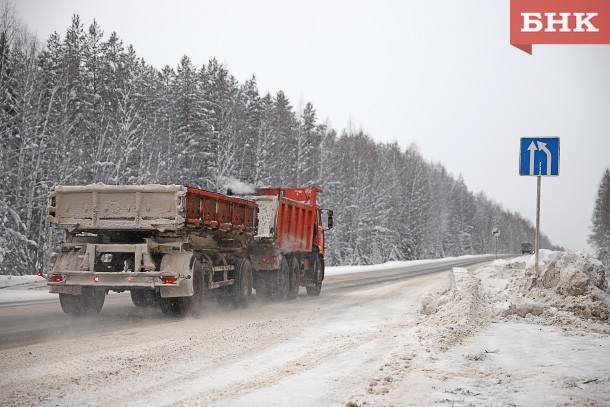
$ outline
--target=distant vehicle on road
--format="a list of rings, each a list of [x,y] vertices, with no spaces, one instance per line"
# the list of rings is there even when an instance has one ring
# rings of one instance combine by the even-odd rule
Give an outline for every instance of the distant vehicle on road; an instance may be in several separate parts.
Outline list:
[[[521,245],[522,254],[534,254],[534,251],[532,243],[528,242],[523,242]]]

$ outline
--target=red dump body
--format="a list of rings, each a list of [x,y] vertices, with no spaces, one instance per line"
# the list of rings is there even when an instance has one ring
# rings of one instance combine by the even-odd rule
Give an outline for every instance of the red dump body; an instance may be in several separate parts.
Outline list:
[[[204,190],[188,187],[186,197],[186,220],[187,224],[199,225],[205,229],[232,231],[241,231],[248,232],[255,231],[257,226],[257,216],[258,208],[256,203],[246,200],[223,195]]]
[[[277,210],[274,235],[276,248],[284,252],[312,252],[312,245],[318,246],[321,255],[324,249],[323,238],[323,231],[321,223],[319,207],[317,200],[317,194],[323,191],[318,188],[263,188],[256,191],[260,197],[268,196],[277,198]]]

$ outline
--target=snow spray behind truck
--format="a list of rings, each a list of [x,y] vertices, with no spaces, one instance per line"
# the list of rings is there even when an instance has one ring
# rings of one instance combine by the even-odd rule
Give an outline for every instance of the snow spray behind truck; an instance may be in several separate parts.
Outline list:
[[[130,291],[132,302],[139,307],[159,305],[164,315],[183,316],[190,312],[198,313],[206,299],[214,299],[223,305],[244,306],[250,301],[253,286],[261,296],[279,300],[296,297],[299,286],[306,286],[308,295],[319,295],[324,274],[324,229],[316,194],[323,191],[315,188],[261,189],[255,195],[242,198],[179,185],[113,185],[95,184],[84,186],[57,186],[48,195],[48,219],[54,227],[65,231],[66,241],[62,243],[52,272],[47,275],[47,282],[51,293],[58,293],[62,310],[69,315],[92,315],[101,312],[108,291]],[[332,227],[332,211],[328,211],[330,227]],[[259,207],[263,208],[263,216],[259,216]]]

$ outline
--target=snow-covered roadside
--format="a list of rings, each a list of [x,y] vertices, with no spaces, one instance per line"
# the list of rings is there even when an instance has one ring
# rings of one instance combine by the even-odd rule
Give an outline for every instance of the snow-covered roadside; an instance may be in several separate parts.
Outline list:
[[[466,255],[464,256],[435,259],[414,260],[406,261],[392,261],[381,264],[371,265],[336,266],[332,267],[327,267],[325,271],[325,276],[332,276],[344,274],[361,273],[396,269],[427,264],[432,264],[446,262],[461,259],[471,259],[484,258],[490,255]]]
[[[421,302],[419,319],[412,333],[419,343],[407,353],[397,355],[405,364],[390,365],[373,378],[366,394],[354,395],[349,403],[353,406],[370,405],[581,405],[610,406],[610,325],[608,318],[610,308],[609,275],[600,262],[584,253],[544,251],[541,255],[540,273],[533,269],[533,256],[524,256],[511,260],[500,260],[474,270],[454,269],[454,283],[443,291],[425,294]],[[393,371],[389,376],[401,380],[383,381],[389,369]]]
[[[20,276],[14,276],[0,275],[0,304],[5,303],[21,301],[32,301],[57,298],[57,294],[49,294],[45,278],[36,275]]]
[[[35,275],[20,276],[0,275],[0,290],[11,289],[24,290],[37,289],[46,287],[46,282],[45,278]]]

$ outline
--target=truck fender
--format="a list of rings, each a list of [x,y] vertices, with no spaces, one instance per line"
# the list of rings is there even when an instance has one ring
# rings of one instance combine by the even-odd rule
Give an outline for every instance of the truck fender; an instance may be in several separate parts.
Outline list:
[[[187,297],[193,295],[193,263],[195,258],[193,253],[171,253],[164,255],[161,261],[160,268],[161,273],[166,273],[178,276],[179,285],[171,285],[160,287],[160,294],[162,298],[175,297]]]
[[[53,267],[51,274],[61,274],[66,271],[80,271],[81,269],[82,258],[79,256],[80,252],[76,251],[68,251],[60,250],[60,252]],[[49,293],[57,293],[79,295],[82,293],[82,286],[53,285],[49,287]]]
[[[53,267],[52,274],[60,274],[65,271],[77,271],[81,270],[82,257],[81,259],[79,251],[68,251],[60,250],[60,252]]]

